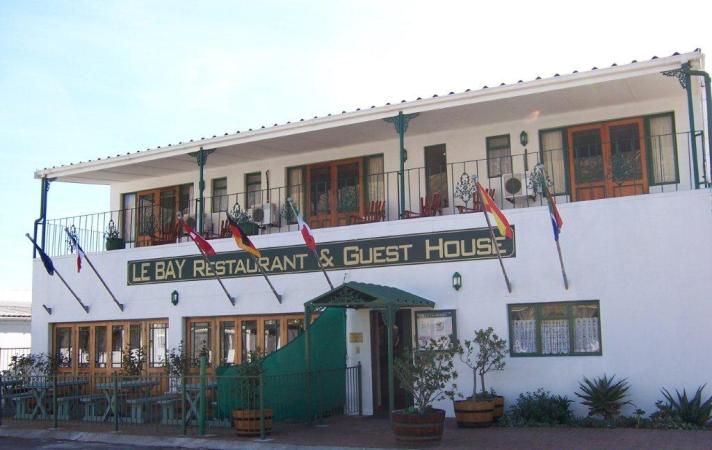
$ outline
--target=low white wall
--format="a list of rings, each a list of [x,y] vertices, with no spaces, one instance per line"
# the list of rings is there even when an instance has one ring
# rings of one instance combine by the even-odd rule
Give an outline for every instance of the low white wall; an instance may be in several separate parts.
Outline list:
[[[661,387],[691,389],[711,380],[712,360],[700,353],[699,347],[709,340],[709,319],[712,309],[709,299],[709,260],[712,248],[712,200],[709,191],[689,191],[566,204],[559,207],[565,223],[560,242],[572,286],[567,291],[563,287],[547,209],[543,207],[507,211],[508,218],[516,227],[517,257],[504,260],[514,288],[507,294],[497,260],[472,261],[336,271],[329,273],[335,283],[359,281],[396,286],[437,302],[437,309],[457,309],[458,338],[468,338],[474,329],[493,326],[500,335],[508,337],[507,303],[600,300],[603,356],[547,357],[507,357],[505,370],[488,376],[488,384],[512,401],[519,393],[541,387],[574,399],[578,381],[583,377],[615,374],[629,379],[632,385],[631,395],[633,403],[651,413]],[[321,273],[292,274],[272,277],[276,289],[284,294],[283,304],[278,304],[262,278],[225,279],[226,287],[238,296],[236,307],[229,304],[216,281],[196,281],[127,287],[126,261],[198,253],[192,242],[174,245],[121,250],[90,256],[126,309],[120,313],[88,267],[77,275],[74,257],[55,258],[55,264],[92,310],[86,315],[56,277],[49,277],[38,259],[34,262],[32,342],[33,352],[48,351],[48,322],[168,317],[170,322],[168,346],[177,346],[182,336],[182,317],[207,316],[261,313],[301,313],[304,303],[328,289]],[[486,225],[482,214],[468,214],[315,230],[317,242],[478,227]],[[371,413],[370,351],[368,311],[349,312],[347,332],[363,332],[363,344],[348,344],[348,364],[362,363],[364,384],[364,412]],[[301,244],[301,236],[296,232],[254,237],[253,242],[259,247]],[[465,367],[458,363],[461,391],[466,394],[473,388]],[[212,242],[218,251],[235,250],[234,241],[227,239]],[[458,292],[451,288],[451,276],[456,271],[463,275],[463,287]],[[177,307],[170,304],[170,293],[176,288],[182,297]],[[42,303],[54,308],[51,317],[42,309]],[[442,404],[452,415],[451,405]]]

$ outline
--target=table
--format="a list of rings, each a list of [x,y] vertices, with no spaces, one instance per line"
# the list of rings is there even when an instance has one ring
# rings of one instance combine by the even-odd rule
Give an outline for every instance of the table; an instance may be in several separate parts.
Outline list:
[[[44,402],[47,393],[55,388],[78,386],[89,384],[87,379],[77,379],[75,380],[65,380],[53,382],[45,380],[46,381],[35,381],[24,384],[24,387],[30,390],[32,396],[35,400],[35,405],[30,417],[31,419],[35,419],[39,414],[41,418],[45,418],[49,417]]]
[[[117,395],[118,391],[127,390],[136,390],[140,392],[143,397],[149,397],[151,388],[160,384],[160,380],[149,378],[150,379],[128,380],[122,380],[115,383],[97,383],[96,388],[102,390],[107,401],[107,407],[102,417],[102,421],[106,421],[110,415],[118,415],[118,408]]]

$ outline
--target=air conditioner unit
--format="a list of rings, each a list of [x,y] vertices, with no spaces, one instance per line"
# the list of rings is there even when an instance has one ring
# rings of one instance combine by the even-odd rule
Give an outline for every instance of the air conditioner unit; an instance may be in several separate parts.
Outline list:
[[[518,173],[514,174],[503,174],[503,182],[504,196],[510,199],[514,199],[526,197],[535,198],[535,193],[530,185],[529,180],[523,173]]]
[[[266,203],[260,206],[257,206],[248,210],[248,214],[252,217],[252,220],[263,225],[279,225],[279,215],[277,207],[274,203]]]

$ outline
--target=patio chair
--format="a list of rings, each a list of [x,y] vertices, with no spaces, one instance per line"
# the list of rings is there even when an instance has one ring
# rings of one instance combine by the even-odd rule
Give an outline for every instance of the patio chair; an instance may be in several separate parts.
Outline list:
[[[483,212],[483,206],[480,201],[479,195],[475,195],[473,198],[473,204],[472,209],[462,205],[455,206],[460,214],[468,213]],[[490,197],[494,198],[495,190],[494,188],[487,188],[486,190]]]
[[[403,218],[407,219],[411,218],[435,216],[441,213],[442,204],[440,192],[434,192],[431,197],[420,198],[420,212],[418,213],[408,210],[403,211]]]
[[[357,215],[350,215],[351,224],[360,224],[377,222],[385,220],[385,201],[371,201],[369,208],[363,216]]]

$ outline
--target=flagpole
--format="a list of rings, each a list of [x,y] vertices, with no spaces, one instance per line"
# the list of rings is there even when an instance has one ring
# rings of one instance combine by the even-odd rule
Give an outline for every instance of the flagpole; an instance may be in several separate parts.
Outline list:
[[[67,283],[64,279],[59,272],[55,266],[54,268],[54,272],[60,279],[65,286],[70,292],[85,311],[88,315],[89,311],[89,307],[84,304],[77,295]],[[37,244],[27,232],[25,235],[33,244],[36,248],[41,250]]]
[[[280,304],[282,303],[282,295],[278,294],[276,290],[269,279],[266,273],[260,264],[258,258],[253,255],[250,255],[255,263],[259,271],[264,277],[269,286]]]
[[[200,246],[196,244],[196,247],[198,247],[199,251],[208,265],[213,267],[213,271],[215,278],[218,282],[232,305],[235,306],[236,298],[231,296],[223,283],[222,279],[217,275],[217,271],[214,268],[214,262],[210,261],[206,254],[205,254]],[[182,219],[179,219],[182,225]]]
[[[560,264],[561,272],[564,283],[565,289],[568,290],[569,286],[567,274],[566,273],[561,250],[558,232],[555,236],[555,241],[559,260]],[[542,177],[542,190],[545,195],[547,199],[547,203],[550,215],[550,221],[554,216],[551,192],[549,191],[544,177]],[[542,170],[542,174],[544,174],[543,169]]]
[[[317,250],[312,250],[312,252],[316,260],[318,266],[324,275],[330,287],[330,290],[334,291],[334,287],[325,269],[322,265],[320,261],[320,259],[316,251]],[[296,216],[298,216],[298,213],[291,200],[292,199],[288,199],[288,203],[289,203],[291,209],[295,215]]]
[[[496,239],[487,211],[485,209],[484,214],[486,221],[490,234],[492,245],[493,251],[496,252],[498,259],[504,278],[509,294],[512,292],[511,284],[505,269],[502,258],[501,254],[500,254]],[[485,205],[484,199],[482,195],[481,189],[477,186],[478,197],[479,195],[480,204]]]
[[[106,283],[93,264],[86,253],[79,247],[79,244],[75,237],[70,233],[68,228],[65,227],[65,231],[70,238],[75,244],[79,253],[81,251],[83,256],[102,284],[110,295],[114,302],[121,311],[124,311],[124,305],[118,301]]]

